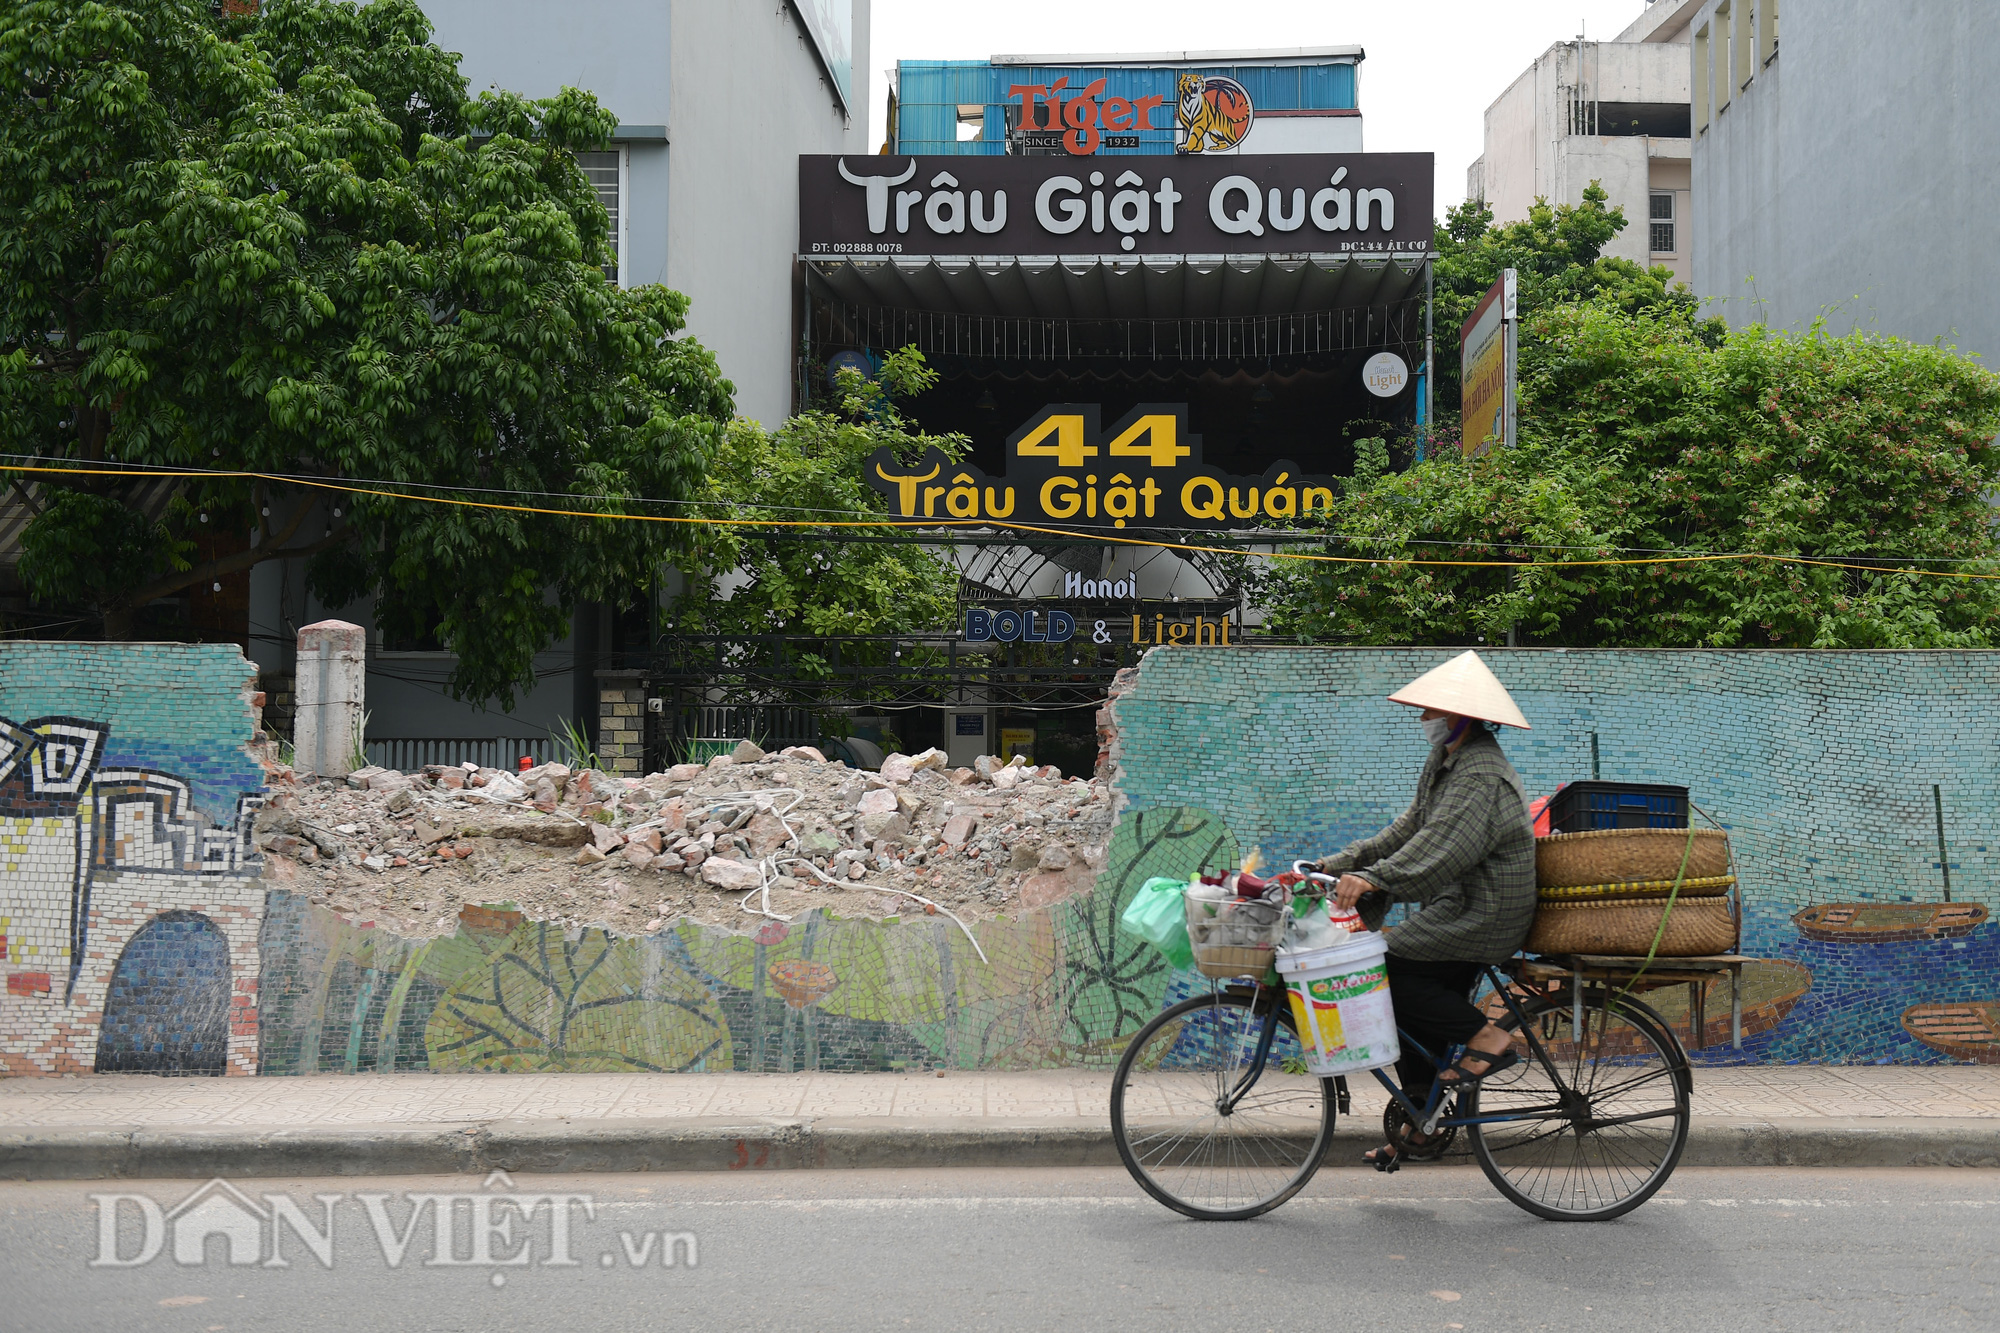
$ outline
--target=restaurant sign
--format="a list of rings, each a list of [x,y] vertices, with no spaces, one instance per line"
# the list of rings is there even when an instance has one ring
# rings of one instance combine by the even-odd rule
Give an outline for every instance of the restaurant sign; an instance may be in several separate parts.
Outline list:
[[[1423,153],[1141,156],[1083,160],[1029,156],[800,156],[800,248],[808,256],[1025,256],[1080,254],[1425,254],[1432,244],[1433,159]]]
[[[891,498],[894,513],[905,518],[994,521],[1069,529],[1289,527],[1307,514],[1328,512],[1341,482],[1335,477],[1305,474],[1289,461],[1276,462],[1260,476],[1230,476],[1203,462],[1200,436],[1189,431],[1186,404],[1140,404],[1108,429],[1101,428],[1099,404],[1050,404],[1007,440],[1005,476],[992,477],[933,448],[914,464],[902,462],[889,448],[878,449],[867,462],[867,482]]]
[[[1517,271],[1509,268],[1488,290],[1461,329],[1461,450],[1469,455],[1483,454],[1497,447],[1512,447],[1516,433],[1517,319]]]

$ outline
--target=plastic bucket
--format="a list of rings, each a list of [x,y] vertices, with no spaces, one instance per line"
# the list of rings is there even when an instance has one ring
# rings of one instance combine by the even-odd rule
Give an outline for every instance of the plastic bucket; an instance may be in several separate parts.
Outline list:
[[[1399,1058],[1400,1049],[1385,969],[1386,942],[1379,932],[1356,933],[1350,942],[1323,949],[1278,954],[1276,966],[1287,983],[1288,995],[1309,1073],[1325,1077],[1389,1066]]]

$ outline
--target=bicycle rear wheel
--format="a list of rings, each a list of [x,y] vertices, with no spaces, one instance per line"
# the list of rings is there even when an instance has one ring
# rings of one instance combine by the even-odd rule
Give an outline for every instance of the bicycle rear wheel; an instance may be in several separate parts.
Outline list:
[[[1608,1000],[1602,990],[1586,993],[1580,1041],[1568,993],[1524,998],[1521,1007],[1556,1073],[1555,1079],[1530,1049],[1511,1010],[1495,1020],[1514,1035],[1514,1047],[1522,1063],[1469,1090],[1460,1107],[1463,1116],[1518,1114],[1524,1118],[1467,1127],[1473,1153],[1494,1187],[1518,1206],[1549,1220],[1609,1220],[1640,1206],[1664,1184],[1684,1150],[1689,1130],[1692,1079],[1684,1052],[1665,1024],[1648,1007],[1629,997]]]
[[[1260,997],[1279,1006],[1280,1038],[1291,1033],[1293,1041],[1276,1043],[1256,1081],[1238,1101],[1224,1109],[1228,1098],[1250,1069],[1264,1019],[1247,994],[1227,992],[1197,996],[1163,1011],[1136,1034],[1117,1067],[1109,1106],[1114,1140],[1127,1169],[1146,1192],[1170,1208],[1200,1220],[1243,1220],[1271,1210],[1295,1195],[1318,1169],[1335,1126],[1336,1102],[1332,1080],[1283,1071],[1282,1057],[1298,1058],[1294,1027],[1282,993],[1265,990]]]

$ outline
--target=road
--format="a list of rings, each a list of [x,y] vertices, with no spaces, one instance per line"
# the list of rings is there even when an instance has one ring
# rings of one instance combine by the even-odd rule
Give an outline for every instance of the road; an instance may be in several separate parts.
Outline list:
[[[540,1177],[489,1180],[401,1177],[244,1182],[191,1199],[200,1181],[0,1183],[0,1327],[50,1333],[111,1328],[219,1333],[238,1330],[784,1330],[1294,1330],[1305,1327],[1417,1330],[1677,1330],[1995,1329],[2000,1317],[2000,1171],[1681,1170],[1663,1195],[1623,1221],[1594,1225],[1541,1223],[1498,1199],[1474,1167],[1428,1166],[1386,1177],[1356,1169],[1324,1170],[1300,1199],[1250,1224],[1190,1223],[1143,1199],[1120,1170],[874,1171]],[[177,1264],[174,1251],[201,1221],[243,1229],[243,1265],[229,1264],[224,1234],[210,1235],[200,1263]],[[117,1202],[116,1249],[105,1251],[96,1194],[143,1193],[152,1204]]]

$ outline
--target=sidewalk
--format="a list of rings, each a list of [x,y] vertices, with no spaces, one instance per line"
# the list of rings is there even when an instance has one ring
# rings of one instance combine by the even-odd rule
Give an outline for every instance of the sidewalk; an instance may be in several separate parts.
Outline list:
[[[1062,1070],[1024,1073],[721,1075],[609,1074],[411,1074],[210,1079],[117,1075],[0,1080],[0,1179],[235,1176],[239,1177],[507,1171],[566,1172],[913,1166],[1076,1166],[1116,1162],[1107,1122],[1108,1071]],[[2000,1166],[2000,1066],[1753,1066],[1697,1069],[1693,1128],[1684,1166]],[[1341,1120],[1332,1162],[1341,1165],[1376,1135],[1385,1096],[1372,1077],[1353,1080],[1353,1114]]]

